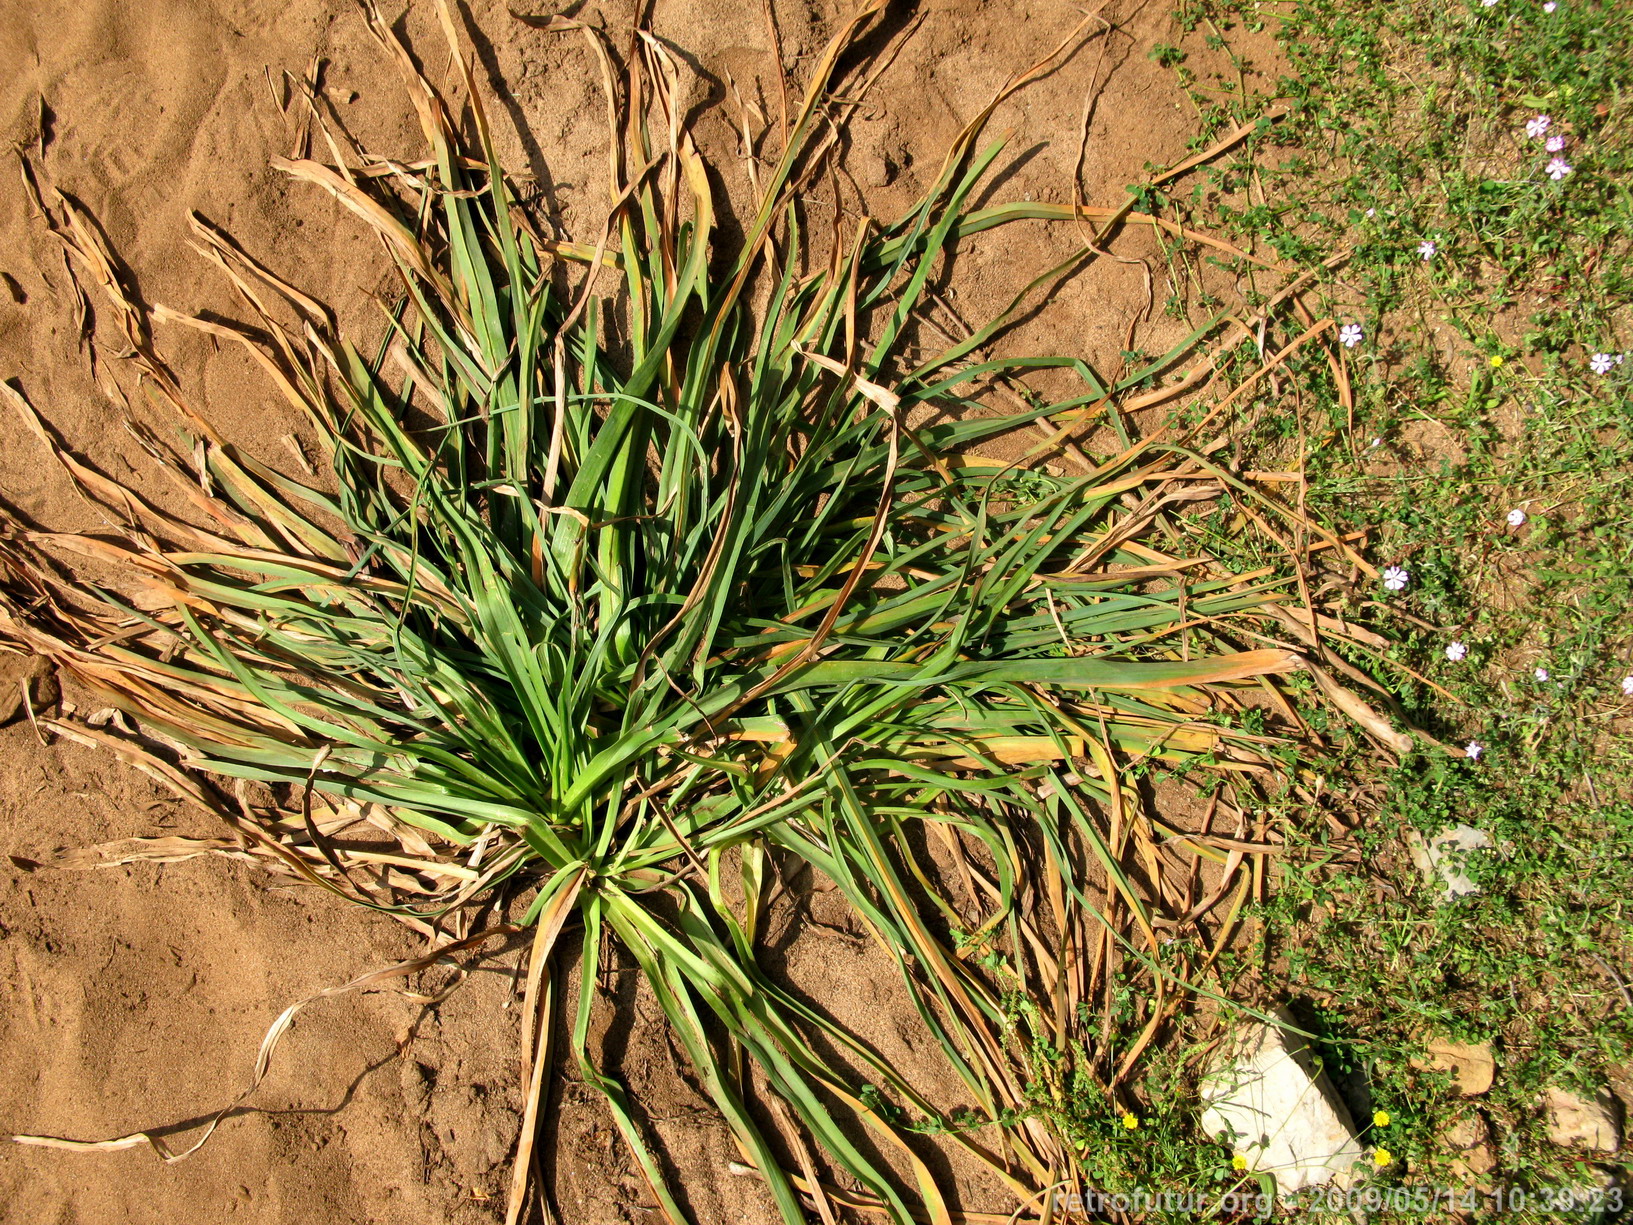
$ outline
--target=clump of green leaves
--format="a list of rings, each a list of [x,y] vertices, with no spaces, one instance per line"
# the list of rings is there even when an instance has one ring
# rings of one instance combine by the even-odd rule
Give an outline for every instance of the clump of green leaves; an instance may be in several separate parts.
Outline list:
[[[515,201],[468,76],[474,144],[376,12],[373,31],[402,65],[430,150],[407,166],[350,149],[346,165],[286,162],[285,171],[330,193],[375,230],[402,279],[383,341],[364,350],[313,300],[198,218],[199,243],[239,290],[254,327],[143,307],[78,207],[58,196],[47,211],[72,258],[113,303],[128,353],[184,443],[131,423],[160,467],[181,481],[194,512],[171,514],[74,458],[15,390],[13,404],[122,534],[45,537],[0,520],[0,633],[54,659],[179,749],[188,772],[265,787],[284,811],[260,826],[248,804],[234,822],[287,869],[358,901],[426,923],[483,896],[517,896],[532,927],[528,1057],[540,1069],[558,1038],[607,1103],[664,1212],[682,1221],[639,1105],[592,1057],[594,987],[610,960],[637,968],[701,1083],[788,1223],[827,1193],[798,1173],[754,1102],[773,1096],[856,1188],[840,1200],[904,1222],[950,1209],[914,1137],[940,1135],[1022,1200],[1077,1170],[1092,1123],[1080,1098],[1106,1081],[1071,1064],[1087,933],[1152,974],[1158,1003],[1122,1000],[1144,1048],[1189,963],[1159,964],[1149,904],[1122,865],[1135,842],[1156,857],[1120,781],[1125,760],[1265,774],[1275,737],[1217,716],[1233,689],[1299,666],[1291,650],[1236,650],[1225,627],[1289,596],[1286,580],[1240,581],[1137,542],[1158,498],[1229,477],[1176,440],[1142,447],[1113,406],[1201,343],[1209,328],[1113,383],[1075,357],[985,358],[1008,313],[938,355],[910,354],[904,342],[929,278],[953,243],[1015,220],[1072,216],[1050,205],[968,207],[999,151],[966,130],[924,200],[897,222],[815,251],[798,201],[828,147],[814,135],[841,56],[872,10],[848,23],[821,57],[732,257],[710,250],[716,211],[706,168],[679,116],[673,57],[643,34],[621,79],[600,36],[616,132],[611,219],[594,243],[545,238]],[[836,888],[888,956],[967,1100],[946,1109],[757,961],[770,879],[804,867]],[[186,399],[151,340],[153,320],[189,325],[246,347],[308,423],[330,470],[298,480],[235,450]],[[1002,432],[1103,414],[1123,444],[1074,476],[1014,471],[972,450]],[[982,411],[985,381],[1050,367],[1077,372],[1078,393],[1007,417]],[[411,854],[366,858],[338,842],[312,801],[375,808]],[[1078,1101],[1042,1112],[1033,1080],[1046,1054]],[[150,753],[58,720],[53,726],[115,746],[172,781],[192,777]],[[551,1030],[575,937],[579,992],[562,1035]],[[954,897],[919,835],[929,832],[971,886]],[[77,553],[122,569],[111,588],[59,564]]]
[[[1404,564],[1413,576],[1405,593],[1348,592],[1346,613],[1389,634],[1389,648],[1339,647],[1355,662],[1389,678],[1403,717],[1450,743],[1485,747],[1476,763],[1425,750],[1386,770],[1361,753],[1332,753],[1323,764],[1351,801],[1329,805],[1353,826],[1359,854],[1332,847],[1327,820],[1312,809],[1263,916],[1268,927],[1258,963],[1284,969],[1286,983],[1344,1013],[1374,1051],[1371,1071],[1405,1116],[1420,1120],[1426,1155],[1440,1120],[1465,1107],[1410,1072],[1401,1054],[1427,1027],[1463,1032],[1508,1052],[1489,1114],[1507,1173],[1562,1178],[1563,1156],[1540,1143],[1536,1096],[1547,1083],[1599,1083],[1633,1048],[1620,967],[1633,940],[1626,918],[1628,777],[1622,677],[1633,671],[1633,642],[1624,623],[1633,559],[1624,530],[1633,409],[1626,364],[1596,371],[1591,356],[1629,347],[1630,135],[1624,65],[1633,46],[1633,11],[1615,3],[1358,5],[1345,0],[1301,0],[1284,7],[1208,0],[1181,5],[1182,46],[1230,47],[1235,69],[1189,83],[1192,99],[1215,127],[1258,119],[1261,129],[1175,208],[1250,247],[1263,242],[1313,273],[1334,316],[1363,325],[1365,340],[1346,355],[1347,388],[1318,365],[1288,365],[1301,391],[1312,504],[1352,528],[1377,527],[1376,559]],[[1433,833],[1460,821],[1479,826],[1506,850],[1481,870],[1482,897],[1436,909],[1402,849],[1407,830]],[[1252,405],[1242,462],[1272,467],[1294,448],[1281,420]],[[1244,88],[1239,46],[1259,32],[1274,34],[1288,68],[1259,92]],[[1208,523],[1210,547],[1242,564],[1226,533]],[[1572,169],[1556,181],[1545,169],[1556,154]],[[1526,128],[1546,114],[1546,133]]]

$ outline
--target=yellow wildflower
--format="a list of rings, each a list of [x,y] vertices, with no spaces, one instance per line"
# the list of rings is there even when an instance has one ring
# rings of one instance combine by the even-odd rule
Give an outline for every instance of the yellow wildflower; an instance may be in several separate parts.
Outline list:
[[[1505,363],[1505,358],[1500,355],[1494,355],[1489,360],[1489,364],[1492,369],[1497,369],[1502,367]]]
[[[1132,1131],[1138,1129],[1140,1125],[1140,1121],[1137,1116],[1130,1112],[1124,1114],[1121,1121],[1122,1125],[1125,1130]]]
[[[1232,1168],[1238,1172],[1245,1171],[1248,1165],[1247,1159],[1242,1154],[1236,1154],[1232,1160]]]
[[[1387,1148],[1379,1147],[1374,1151],[1373,1160],[1375,1165],[1381,1169],[1387,1167],[1392,1164],[1394,1160],[1393,1156]]]
[[[1389,1126],[1391,1122],[1391,1117],[1387,1111],[1380,1110],[1375,1112],[1373,1119],[1373,1125],[1380,1128]]]

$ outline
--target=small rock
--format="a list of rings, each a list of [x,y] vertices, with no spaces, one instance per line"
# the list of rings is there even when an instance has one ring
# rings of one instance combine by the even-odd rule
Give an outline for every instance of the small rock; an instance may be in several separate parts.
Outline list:
[[[1453,1182],[1459,1184],[1474,1183],[1488,1175],[1495,1167],[1495,1158],[1489,1146],[1480,1144],[1453,1158],[1449,1167],[1450,1176]]]
[[[1480,886],[1464,871],[1472,855],[1489,851],[1493,846],[1488,834],[1471,826],[1459,824],[1434,836],[1426,841],[1418,831],[1408,831],[1408,849],[1415,864],[1427,882],[1434,885],[1438,876],[1440,887],[1437,903],[1441,904],[1481,893]]]
[[[1205,1107],[1200,1121],[1211,1138],[1231,1143],[1252,1169],[1273,1172],[1279,1192],[1293,1192],[1332,1181],[1346,1187],[1353,1179],[1353,1166],[1364,1158],[1347,1110],[1324,1072],[1316,1070],[1307,1042],[1295,1033],[1296,1022],[1284,1007],[1276,1013],[1277,1026],[1255,1025],[1244,1031],[1205,1077],[1200,1091]]]
[[[399,1076],[405,1102],[416,1111],[423,1111],[427,1106],[436,1075],[434,1069],[412,1058],[402,1059],[399,1065]]]
[[[877,188],[887,186],[897,177],[900,168],[889,155],[882,154],[877,157],[865,160],[862,167],[862,177],[866,186]]]
[[[1412,1066],[1420,1070],[1452,1073],[1454,1090],[1461,1096],[1469,1097],[1482,1095],[1490,1089],[1494,1081],[1495,1063],[1491,1048],[1484,1044],[1469,1044],[1445,1040],[1436,1040],[1429,1043],[1427,1058],[1412,1060]]]
[[[1477,1113],[1469,1113],[1458,1118],[1447,1127],[1442,1137],[1448,1148],[1454,1151],[1465,1151],[1485,1142],[1488,1135],[1488,1130],[1482,1117]]]
[[[1442,1141],[1453,1156],[1451,1170],[1454,1181],[1469,1182],[1482,1175],[1489,1173],[1494,1167],[1495,1159],[1489,1144],[1489,1129],[1479,1114],[1472,1112],[1453,1121],[1443,1134]]]
[[[1616,1167],[1584,1162],[1578,1173],[1586,1180],[1572,1187],[1572,1196],[1578,1208],[1586,1211],[1588,1220],[1618,1220],[1618,1213],[1604,1211],[1608,1207],[1627,1202],[1626,1172]]]
[[[1569,1091],[1555,1088],[1548,1091],[1547,1104],[1550,1140],[1563,1147],[1580,1147],[1599,1152],[1615,1152],[1621,1146],[1615,1099],[1607,1092],[1601,1091],[1590,1100]]]

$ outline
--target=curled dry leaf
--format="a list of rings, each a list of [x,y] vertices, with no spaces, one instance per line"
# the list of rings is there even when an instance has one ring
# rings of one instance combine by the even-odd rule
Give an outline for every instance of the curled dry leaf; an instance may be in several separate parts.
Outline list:
[[[1307,660],[1305,665],[1325,697],[1346,716],[1354,721],[1376,740],[1398,754],[1404,755],[1412,751],[1414,744],[1412,737],[1395,729],[1386,718],[1356,694],[1339,683],[1319,665]]]
[[[236,840],[224,838],[193,838],[178,836],[122,839],[86,847],[63,850],[40,862],[41,866],[69,870],[91,870],[118,867],[140,862],[168,863],[179,862],[205,854],[218,853],[244,856],[244,851]]]

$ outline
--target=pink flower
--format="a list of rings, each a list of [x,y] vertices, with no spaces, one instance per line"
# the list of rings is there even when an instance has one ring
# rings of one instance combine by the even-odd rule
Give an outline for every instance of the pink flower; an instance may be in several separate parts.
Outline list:
[[[1547,165],[1545,169],[1550,178],[1557,182],[1561,180],[1572,172],[1572,166],[1559,157],[1555,157]]]
[[[1339,329],[1338,336],[1339,341],[1347,348],[1353,348],[1363,340],[1363,331],[1359,324],[1350,323],[1344,325]]]
[[[1454,641],[1445,648],[1445,656],[1448,661],[1459,662],[1467,656],[1467,646],[1460,641]]]
[[[1468,758],[1472,760],[1478,759],[1485,749],[1479,743],[1471,740],[1465,748],[1465,753]]]
[[[1605,353],[1594,353],[1590,358],[1590,369],[1597,375],[1607,374],[1617,363],[1616,358],[1612,355]]]
[[[1424,240],[1418,244],[1417,252],[1424,261],[1431,260],[1437,252],[1437,244],[1431,240]]]
[[[1551,124],[1551,116],[1543,114],[1535,117],[1526,123],[1526,133],[1528,137],[1534,140],[1542,137],[1548,130]]]
[[[1551,153],[1558,153],[1564,149],[1566,142],[1566,138],[1562,135],[1557,134],[1549,136],[1545,142],[1545,150]]]

